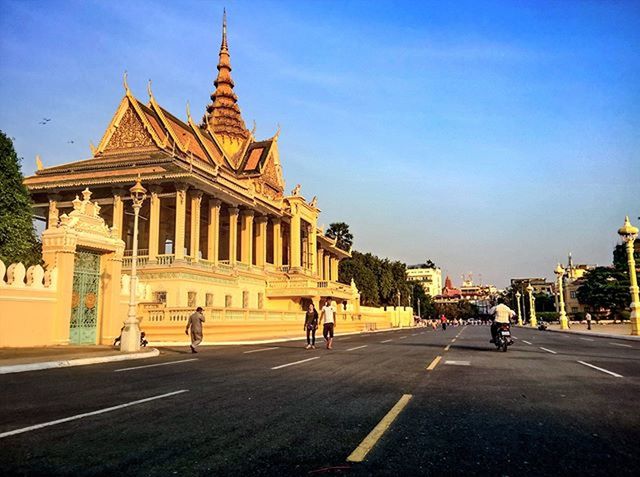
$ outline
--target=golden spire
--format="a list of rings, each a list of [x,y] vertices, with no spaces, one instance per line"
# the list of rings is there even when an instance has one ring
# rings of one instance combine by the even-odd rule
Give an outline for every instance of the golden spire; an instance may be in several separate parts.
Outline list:
[[[234,83],[231,77],[231,67],[227,39],[226,8],[223,13],[222,40],[219,55],[219,61],[217,66],[218,74],[214,84],[216,88],[214,92],[211,96],[211,102],[207,107],[202,126],[208,128],[213,132],[217,134],[243,140],[249,138],[249,132],[246,127],[241,115],[240,109],[237,103],[238,98],[233,90]]]

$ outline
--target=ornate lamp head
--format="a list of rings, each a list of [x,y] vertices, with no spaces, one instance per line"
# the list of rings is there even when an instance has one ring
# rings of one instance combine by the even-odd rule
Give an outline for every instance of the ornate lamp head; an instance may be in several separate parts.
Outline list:
[[[559,262],[554,272],[558,277],[562,277],[564,275],[565,271],[561,264]]]
[[[529,283],[527,287],[526,286],[526,290],[530,295],[533,291],[533,288],[531,284]]]
[[[521,296],[521,294],[518,290],[515,294],[515,295],[518,300]]]
[[[131,197],[133,201],[134,205],[141,205],[146,198],[146,189],[142,186],[140,180],[139,176],[134,186],[130,188]]]
[[[630,221],[628,216],[626,216],[624,225],[618,230],[618,233],[625,242],[634,242],[638,235],[639,229],[631,225]]]

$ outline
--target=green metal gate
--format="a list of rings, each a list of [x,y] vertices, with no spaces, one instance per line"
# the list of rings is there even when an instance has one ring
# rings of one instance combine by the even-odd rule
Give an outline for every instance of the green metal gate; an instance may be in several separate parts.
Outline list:
[[[70,324],[70,344],[95,344],[97,323],[100,270],[100,254],[85,250],[78,250],[75,255],[72,298],[72,312]]]

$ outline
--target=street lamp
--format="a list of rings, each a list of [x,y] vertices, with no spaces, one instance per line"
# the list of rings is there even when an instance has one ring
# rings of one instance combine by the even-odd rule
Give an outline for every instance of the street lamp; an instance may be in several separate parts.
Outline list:
[[[559,317],[561,329],[568,329],[568,321],[567,316],[565,310],[564,295],[563,290],[563,278],[565,271],[561,264],[559,262],[554,272],[558,278],[558,288],[559,310]]]
[[[516,291],[515,297],[516,297],[517,308],[518,320],[518,326],[522,326],[523,324],[522,316],[521,314],[520,299],[521,295],[519,291]]]
[[[127,318],[124,324],[124,328],[121,334],[121,339],[120,350],[130,352],[140,350],[140,330],[136,314],[137,304],[136,300],[137,284],[137,260],[138,238],[138,231],[139,211],[146,197],[146,189],[142,186],[138,177],[136,183],[130,190],[134,213],[134,221],[133,244],[130,284],[130,293]]]
[[[630,306],[631,310],[630,318],[631,328],[631,335],[640,335],[640,305],[639,290],[637,280],[634,256],[634,244],[639,232],[638,228],[632,226],[627,215],[624,225],[618,231],[618,233],[626,244],[630,281],[630,289],[632,301]]]
[[[535,299],[533,295],[533,288],[530,283],[529,283],[526,289],[527,292],[529,296],[530,310],[530,326],[535,328],[536,326],[537,328],[537,320],[535,312]]]

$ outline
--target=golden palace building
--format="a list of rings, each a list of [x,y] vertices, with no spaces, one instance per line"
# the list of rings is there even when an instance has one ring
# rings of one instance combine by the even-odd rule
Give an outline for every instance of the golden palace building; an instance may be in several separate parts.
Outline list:
[[[345,325],[343,331],[388,326],[400,320],[378,310],[360,310],[357,287],[338,283],[338,262],[350,256],[318,227],[319,210],[315,196],[310,202],[302,196],[300,185],[286,193],[278,149],[278,134],[260,141],[245,125],[234,90],[225,18],[214,92],[201,120],[196,123],[187,106],[186,122],[176,117],[158,104],[149,85],[146,103],[133,96],[124,78],[125,94],[97,147],[92,146],[92,158],[46,168],[39,162],[36,174],[25,179],[37,214],[45,218],[47,225],[43,237],[43,257],[47,269],[58,268],[57,285],[70,299],[71,312],[59,309],[55,334],[54,343],[109,343],[118,333],[125,316],[127,279],[131,268],[134,219],[129,189],[139,177],[148,194],[140,212],[137,269],[140,282],[138,313],[142,328],[155,342],[182,340],[185,320],[197,305],[204,307],[208,325],[220,342],[300,333],[298,323],[309,302],[319,306],[328,296],[336,303]],[[73,224],[83,223],[84,234],[92,227],[116,245],[102,249],[88,242],[65,251],[74,254],[72,279],[62,279],[60,265],[65,260],[60,229],[68,229]],[[109,274],[118,283],[105,290],[106,250],[111,254]],[[89,275],[96,277],[92,285],[84,282]],[[77,268],[84,263],[89,269]]]

